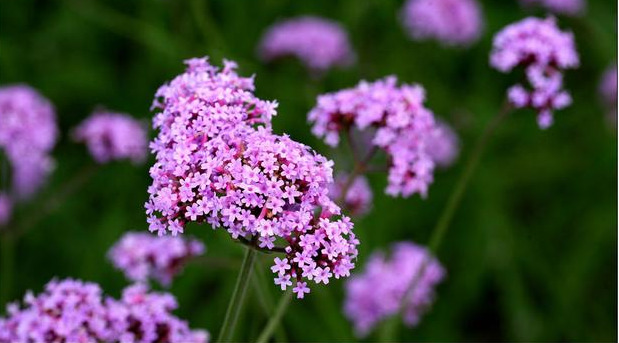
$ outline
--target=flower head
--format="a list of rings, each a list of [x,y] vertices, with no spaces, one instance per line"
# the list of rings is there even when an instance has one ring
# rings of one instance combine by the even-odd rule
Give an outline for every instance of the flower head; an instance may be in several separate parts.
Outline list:
[[[525,6],[537,6],[542,7],[547,10],[554,13],[575,16],[583,13],[586,5],[585,0],[520,0],[521,4]]]
[[[332,200],[337,202],[341,198],[343,199],[343,208],[354,217],[360,217],[368,213],[371,207],[373,196],[372,191],[366,177],[362,176],[357,176],[348,189],[346,195],[342,198],[342,193],[344,187],[346,187],[346,183],[348,180],[348,174],[342,173],[335,178],[335,182],[330,185],[329,194]]]
[[[426,151],[428,138],[435,129],[434,114],[422,104],[425,100],[425,91],[421,85],[407,85],[397,86],[397,78],[388,77],[371,83],[363,81],[354,88],[346,89],[333,93],[319,96],[317,104],[308,115],[309,121],[313,123],[312,132],[319,137],[323,137],[327,144],[334,146],[338,145],[340,132],[354,128],[360,130],[376,130],[371,144],[387,152],[390,161],[387,193],[393,196],[401,195],[405,197],[418,193],[425,197],[428,188],[433,179],[434,163]]]
[[[74,138],[76,141],[85,142],[93,158],[99,163],[106,163],[113,160],[128,159],[135,163],[142,163],[146,157],[147,151],[147,136],[146,129],[142,123],[125,114],[103,111],[96,111],[76,128],[74,132]]]
[[[441,120],[436,120],[436,127],[434,131],[430,136],[427,146],[428,153],[437,166],[443,167],[447,167],[453,164],[457,158],[459,153],[459,141],[458,137],[452,128],[445,122]]]
[[[314,71],[324,71],[335,66],[348,66],[354,61],[355,57],[351,47],[347,33],[338,23],[318,17],[304,16],[283,21],[275,24],[265,33],[259,47],[259,53],[261,58],[267,62],[285,56],[293,56],[297,58],[310,69]]]
[[[411,284],[416,277],[425,261],[429,261],[413,291],[406,300],[403,319],[406,325],[411,327],[417,325],[423,315],[432,304],[434,296],[434,288],[444,278],[445,270],[435,258],[429,256],[426,249],[415,244],[407,242],[403,242],[394,245],[390,256],[388,257],[379,252],[372,255],[363,273],[358,275],[354,275],[347,281],[345,289],[346,295],[344,306],[345,315],[353,322],[357,335],[365,336],[382,320],[397,313]]]
[[[478,40],[481,34],[483,26],[483,20],[480,6],[476,0],[408,0],[403,7],[401,15],[403,23],[409,34],[413,39],[418,40],[434,39],[446,45],[451,45],[464,46],[469,45]]]
[[[530,107],[538,111],[538,123],[541,128],[546,128],[553,124],[553,110],[567,107],[571,102],[571,98],[568,92],[563,90],[563,69],[576,68],[579,64],[579,58],[575,48],[574,39],[571,33],[559,31],[554,18],[550,17],[546,19],[527,18],[519,22],[509,25],[497,34],[494,39],[490,62],[493,67],[502,72],[508,72],[518,66],[524,67],[527,79],[530,85],[530,90],[519,84],[511,87],[508,91],[508,99],[516,108]]]
[[[146,233],[128,232],[110,249],[108,255],[115,267],[123,271],[128,279],[135,282],[146,282],[150,278],[155,279],[164,285],[169,285],[175,275],[181,271],[187,261],[193,257],[203,254],[205,249],[203,244],[197,240],[171,236],[157,237]]]
[[[0,148],[5,154],[12,166],[12,188],[18,198],[27,198],[38,190],[53,167],[53,161],[50,155],[57,138],[58,134],[54,109],[50,102],[31,87],[24,85],[13,85],[0,88]]]

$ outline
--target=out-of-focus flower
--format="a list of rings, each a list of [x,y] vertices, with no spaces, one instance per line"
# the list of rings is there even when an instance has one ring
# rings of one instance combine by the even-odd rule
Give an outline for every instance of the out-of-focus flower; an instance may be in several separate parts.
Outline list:
[[[0,226],[2,226],[8,223],[11,217],[12,211],[12,202],[10,198],[7,193],[1,192],[0,193]]]
[[[363,273],[353,276],[347,281],[345,286],[346,296],[344,306],[345,315],[353,322],[357,336],[365,336],[382,320],[397,314],[408,290],[426,260],[429,261],[423,274],[418,280],[413,291],[406,300],[404,307],[404,323],[410,327],[417,325],[423,315],[431,305],[434,299],[434,288],[444,278],[445,272],[439,261],[429,255],[425,248],[409,242],[402,242],[394,245],[390,256],[386,256],[380,252],[375,253],[371,256]]]
[[[554,13],[559,14],[563,14],[573,16],[578,15],[583,13],[585,9],[585,0],[520,0],[521,4],[525,6],[537,6],[542,7],[547,10]]]
[[[137,285],[126,288],[120,301],[109,298],[104,299],[100,287],[96,284],[69,279],[59,281],[53,280],[48,283],[42,293],[36,296],[29,291],[24,298],[24,307],[20,308],[18,304],[7,305],[8,318],[0,318],[0,343],[17,342],[180,342],[207,343],[209,334],[204,330],[191,331],[186,322],[172,315],[171,311],[178,307],[172,294],[148,292],[144,285]]]
[[[357,176],[351,183],[345,196],[342,199],[342,191],[349,179],[349,175],[345,173],[339,173],[335,179],[335,182],[330,185],[329,191],[329,195],[333,201],[343,200],[342,206],[352,217],[360,217],[368,213],[371,208],[373,195],[366,177],[362,176]]]
[[[53,167],[53,161],[50,155],[58,135],[55,113],[51,103],[31,87],[24,85],[13,85],[0,88],[0,147],[12,165],[12,188],[18,198],[28,198],[40,188]]]
[[[403,7],[401,14],[403,24],[412,38],[418,40],[434,39],[446,45],[465,46],[469,45],[478,40],[481,34],[483,27],[483,23],[482,12],[480,6],[476,0],[408,0]]]
[[[599,90],[605,107],[606,107],[608,115],[607,114],[608,119],[614,127],[617,123],[617,66],[612,66],[607,69],[604,74],[600,83]]]
[[[135,282],[146,282],[150,278],[155,279],[164,285],[169,285],[174,277],[181,271],[188,260],[196,256],[203,255],[205,248],[199,240],[168,236],[157,237],[147,233],[128,232],[109,251],[108,256],[116,268],[122,270],[128,279]]]
[[[437,166],[445,168],[453,164],[457,158],[459,153],[459,141],[458,137],[451,127],[445,122],[441,120],[436,120],[436,127],[434,131],[430,136],[427,145],[427,149],[428,153]]]
[[[347,66],[354,62],[355,58],[347,33],[338,23],[318,17],[304,16],[283,21],[275,24],[267,30],[262,39],[259,48],[259,55],[264,61],[269,61],[286,56],[293,56],[299,59],[310,70],[321,72],[336,66]]]
[[[103,111],[96,111],[73,131],[75,141],[85,142],[94,159],[99,163],[106,163],[115,160],[128,159],[135,163],[142,163],[146,157],[147,153],[147,136],[146,127],[139,121],[126,114]]]
[[[319,96],[316,105],[308,114],[309,121],[313,123],[312,131],[316,136],[324,138],[325,142],[332,146],[338,145],[340,132],[355,128],[359,130],[376,129],[372,143],[377,148],[383,149],[388,155],[390,162],[388,179],[387,194],[394,196],[401,195],[405,197],[418,193],[425,197],[429,186],[433,180],[434,163],[427,151],[427,141],[436,128],[433,113],[424,107],[425,91],[421,85],[407,85],[397,86],[397,79],[392,76],[370,83],[363,81],[353,88]]]
[[[538,112],[538,125],[543,129],[547,128],[553,124],[553,110],[565,108],[571,104],[572,99],[568,92],[562,89],[563,83],[563,70],[577,67],[579,63],[579,58],[572,33],[559,31],[554,18],[550,17],[546,19],[528,18],[507,26],[494,37],[493,48],[490,57],[490,62],[493,67],[502,72],[507,72],[519,66],[524,67],[530,86],[530,90],[519,84],[511,87],[508,91],[508,98],[511,104],[518,108],[530,107]]]

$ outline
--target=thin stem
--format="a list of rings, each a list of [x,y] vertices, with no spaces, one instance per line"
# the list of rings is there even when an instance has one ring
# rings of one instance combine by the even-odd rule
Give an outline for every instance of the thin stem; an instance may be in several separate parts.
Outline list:
[[[234,290],[225,315],[223,324],[218,337],[217,342],[229,342],[232,340],[238,317],[244,302],[246,293],[251,276],[252,265],[253,265],[257,252],[252,248],[248,247],[238,276]]]
[[[272,253],[285,253],[285,249],[284,247],[276,246],[270,249],[268,248],[264,248],[260,247],[256,244],[255,240],[249,240],[243,237],[238,237],[236,241],[246,246],[255,250],[269,254]]]
[[[366,171],[369,163],[378,151],[378,146],[373,146],[364,159],[360,161],[355,160],[355,166],[352,172],[349,174],[345,184],[344,185],[341,190],[340,196],[337,202],[338,205],[343,206],[348,191],[358,176],[363,175]]]
[[[256,342],[259,343],[266,343],[270,338],[274,331],[278,326],[289,304],[292,297],[292,293],[289,289],[281,298],[274,313],[260,335]]]
[[[0,289],[0,306],[7,304],[10,299],[12,290],[14,270],[14,255],[15,251],[14,247],[15,241],[13,236],[8,233],[6,233],[0,237],[1,250]]]
[[[264,273],[264,267],[259,258],[254,265],[254,277],[252,281],[255,287],[256,294],[259,301],[262,306],[267,318],[273,317],[275,310],[275,306],[273,298],[271,293],[266,289],[265,284],[267,284],[267,279]],[[281,342],[285,342],[289,341],[286,336],[285,332],[281,326],[278,326],[274,334],[276,340]]]

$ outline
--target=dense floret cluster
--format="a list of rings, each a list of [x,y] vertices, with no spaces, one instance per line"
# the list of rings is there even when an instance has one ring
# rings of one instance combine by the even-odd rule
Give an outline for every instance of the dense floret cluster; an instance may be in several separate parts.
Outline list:
[[[304,16],[283,21],[275,24],[265,33],[259,47],[259,55],[264,61],[269,61],[286,56],[293,56],[299,59],[309,69],[320,72],[336,66],[349,66],[355,59],[355,55],[350,44],[347,33],[338,23],[318,17]]]
[[[145,285],[134,285],[125,289],[121,300],[104,297],[98,284],[69,279],[59,281],[53,280],[47,284],[44,291],[36,296],[29,292],[24,299],[24,307],[20,308],[16,303],[7,306],[8,318],[0,318],[0,343],[17,342],[179,342],[207,343],[208,333],[202,330],[192,331],[185,322],[172,315],[171,311],[177,308],[177,304],[173,296],[165,293],[149,293]]]
[[[165,285],[169,285],[174,277],[181,271],[189,259],[204,254],[205,246],[199,240],[171,236],[157,237],[146,233],[128,232],[110,249],[108,256],[116,268],[122,270],[128,279],[135,282],[146,282],[150,277]]]
[[[553,124],[553,110],[565,108],[571,104],[571,97],[567,91],[563,90],[563,70],[577,67],[579,63],[579,58],[572,33],[560,31],[553,17],[545,19],[533,18],[527,18],[521,21],[507,26],[495,36],[490,61],[492,66],[502,72],[507,72],[519,66],[524,67],[531,89],[519,84],[512,86],[508,91],[508,97],[511,104],[518,108],[530,107],[538,111],[538,123],[541,128],[547,128]]]
[[[403,7],[401,15],[403,24],[412,38],[418,40],[434,39],[446,45],[464,46],[469,45],[478,40],[482,32],[483,24],[481,9],[476,0],[408,0]]]
[[[128,159],[137,164],[145,160],[147,153],[147,136],[146,127],[139,121],[126,114],[103,111],[96,111],[76,128],[73,133],[75,140],[86,144],[92,157],[99,163],[105,163],[116,160]]]
[[[401,195],[405,197],[418,193],[425,197],[429,186],[433,180],[434,163],[427,152],[427,140],[436,127],[433,113],[424,106],[425,91],[421,85],[397,85],[397,79],[392,76],[371,83],[363,81],[354,88],[346,89],[333,93],[319,96],[317,104],[309,113],[308,118],[313,124],[312,132],[317,136],[323,138],[328,145],[335,146],[339,143],[339,136],[341,132],[354,128],[360,130],[376,129],[372,142],[373,146],[386,152],[390,160],[387,193],[393,196]]]
[[[53,167],[53,161],[50,154],[57,139],[58,133],[54,109],[50,102],[31,87],[24,85],[14,85],[0,88],[0,148],[8,159],[12,167],[12,190],[18,198],[27,198],[37,191],[44,182],[47,176]]]
[[[360,217],[368,213],[371,209],[373,196],[369,183],[366,177],[362,176],[358,176],[348,185],[349,179],[349,175],[345,173],[339,173],[335,179],[335,182],[330,185],[329,194],[332,200],[338,203],[341,199],[340,207],[341,205],[347,213],[354,217]],[[348,189],[345,195],[342,194],[343,189],[348,186]]]
[[[430,136],[427,146],[428,153],[437,166],[445,168],[453,164],[458,157],[460,148],[459,143],[459,138],[452,128],[445,122],[441,120],[436,120],[436,127],[434,131]]]
[[[405,325],[414,326],[420,321],[421,317],[432,303],[434,299],[434,288],[444,278],[445,272],[440,263],[434,258],[429,256],[426,249],[415,244],[407,242],[403,242],[394,245],[389,258],[379,251],[370,257],[363,274],[353,275],[346,283],[346,297],[344,305],[345,315],[353,322],[357,335],[364,336],[368,334],[378,322],[390,316],[398,314],[402,301],[406,301],[403,314]],[[414,289],[407,299],[403,299],[412,283],[426,260],[428,261],[425,271],[418,280]]]

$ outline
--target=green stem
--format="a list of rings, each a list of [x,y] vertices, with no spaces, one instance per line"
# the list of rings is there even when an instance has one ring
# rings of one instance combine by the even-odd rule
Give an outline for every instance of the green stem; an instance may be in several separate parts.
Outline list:
[[[267,283],[267,279],[264,273],[264,267],[259,258],[254,265],[254,276],[253,281],[255,288],[257,297],[266,314],[267,318],[273,317],[275,310],[275,306],[273,298],[271,294],[265,286]],[[283,342],[289,341],[286,336],[285,332],[281,326],[278,326],[274,334],[276,341]]]
[[[236,284],[225,315],[223,324],[218,337],[217,342],[229,342],[232,340],[236,324],[243,305],[246,293],[251,277],[251,270],[257,253],[253,248],[247,247],[246,253],[237,279]]]
[[[6,233],[0,237],[1,242],[1,253],[0,286],[0,308],[3,309],[10,299],[12,290],[14,265],[14,245],[15,241],[11,235]]]
[[[292,297],[292,293],[289,289],[281,298],[274,313],[260,335],[256,342],[259,343],[266,343],[270,338],[274,331],[278,326],[289,304]]]

